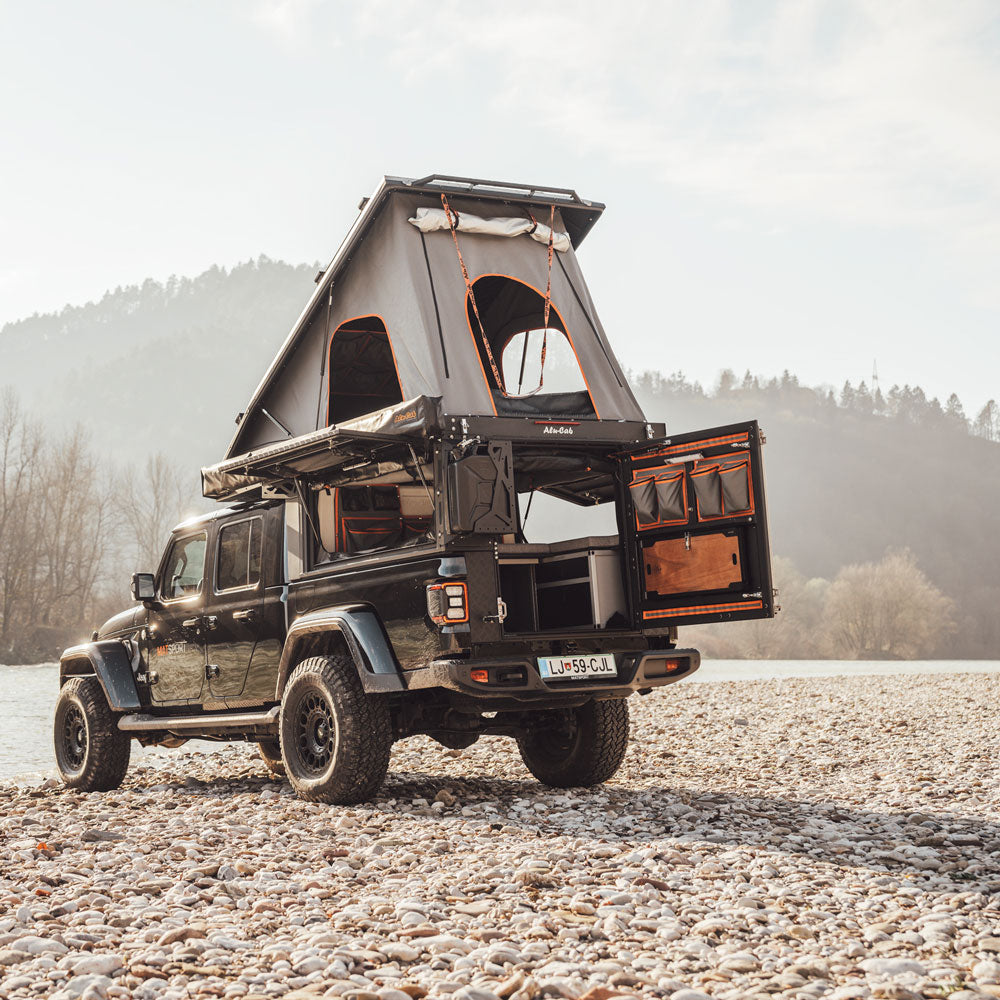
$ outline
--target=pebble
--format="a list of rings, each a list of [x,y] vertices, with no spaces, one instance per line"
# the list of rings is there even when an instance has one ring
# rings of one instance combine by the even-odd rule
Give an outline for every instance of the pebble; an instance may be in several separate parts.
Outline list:
[[[982,674],[681,684],[632,703],[634,741],[622,770],[609,784],[590,789],[548,790],[529,778],[510,739],[486,737],[457,755],[420,736],[395,745],[387,784],[374,801],[350,808],[299,801],[247,745],[138,755],[121,790],[86,796],[47,782],[0,784],[0,842],[9,864],[0,866],[0,978],[5,996],[96,1000],[181,1000],[192,997],[376,1000],[654,1000],[738,1000],[779,995],[791,1000],[907,1000],[922,996],[978,1000],[1000,996],[1000,818],[993,763],[1000,755],[999,680]]]
[[[859,962],[860,967],[867,973],[876,975],[893,976],[909,973],[920,975],[926,974],[926,967],[921,963],[914,960],[902,958],[874,958]]]
[[[992,961],[980,961],[972,969],[972,975],[977,983],[988,984],[1000,984],[1000,963]]]
[[[78,998],[82,1000],[102,1000],[108,996],[108,990],[113,984],[113,980],[107,976],[92,974],[75,976],[67,981],[65,985],[53,995],[53,1000],[68,1000]]]
[[[91,975],[109,976],[124,967],[124,963],[121,958],[116,955],[94,955],[84,957],[73,962],[72,969],[74,976]]]
[[[420,952],[415,948],[407,944],[394,942],[387,942],[379,946],[379,950],[391,961],[396,961],[408,963],[416,961],[420,956]]]

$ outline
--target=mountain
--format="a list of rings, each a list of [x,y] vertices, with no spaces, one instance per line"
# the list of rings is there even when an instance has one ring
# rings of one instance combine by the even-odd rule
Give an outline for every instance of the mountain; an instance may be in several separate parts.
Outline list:
[[[664,420],[671,432],[701,429],[756,417],[768,437],[765,455],[773,552],[806,577],[832,580],[845,565],[879,560],[890,549],[909,548],[921,570],[955,602],[956,629],[939,651],[957,657],[1000,657],[1000,571],[996,555],[1000,526],[1000,460],[995,405],[970,424],[954,396],[943,407],[915,387],[892,387],[885,396],[848,385],[836,396],[830,389],[801,386],[792,374],[771,381],[724,371],[711,392],[677,374],[638,373],[632,385],[651,420]],[[162,452],[185,472],[191,495],[199,492],[198,468],[219,460],[232,434],[234,422],[312,291],[316,265],[291,265],[261,257],[229,269],[214,267],[200,275],[115,289],[97,302],[7,324],[0,331],[0,383],[15,386],[25,406],[54,428],[80,422],[89,430],[93,449],[118,463],[144,463],[149,453]],[[574,531],[578,518],[568,519],[541,501],[532,513],[528,536],[557,528]]]
[[[195,480],[200,466],[219,460],[233,432],[235,415],[242,409],[314,288],[315,265],[291,265],[261,257],[229,269],[214,267],[194,278],[171,278],[164,283],[147,280],[140,286],[119,287],[96,302],[6,324],[0,331],[0,383],[15,387],[25,405],[51,426],[82,421],[101,451],[116,460],[136,460],[158,450],[191,470]]]
[[[846,565],[877,561],[890,549],[908,548],[932,582],[954,600],[957,628],[940,651],[944,656],[993,658],[1000,655],[1000,572],[996,540],[1000,534],[1000,443],[973,434],[955,397],[946,409],[914,387],[893,387],[884,398],[848,384],[837,399],[831,390],[805,387],[790,375],[764,382],[748,374],[740,381],[724,371],[717,389],[709,393],[679,377],[645,373],[634,380],[638,396],[649,418],[666,420],[669,432],[696,429],[757,417],[768,440],[764,452],[772,549],[807,577],[833,578]]]

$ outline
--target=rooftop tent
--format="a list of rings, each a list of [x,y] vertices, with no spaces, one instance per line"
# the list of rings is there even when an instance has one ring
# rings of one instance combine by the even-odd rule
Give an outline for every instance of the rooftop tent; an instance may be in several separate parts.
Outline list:
[[[252,397],[226,454],[227,459],[423,396],[436,399],[442,416],[567,416],[575,419],[643,421],[643,416],[606,339],[578,265],[575,251],[604,208],[571,192],[434,176],[417,181],[385,177],[318,282],[317,289]],[[542,342],[548,360],[541,366]]]

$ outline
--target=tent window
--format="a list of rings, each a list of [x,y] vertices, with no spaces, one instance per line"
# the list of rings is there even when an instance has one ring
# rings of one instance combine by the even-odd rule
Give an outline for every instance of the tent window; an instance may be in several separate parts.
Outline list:
[[[541,352],[544,336],[544,329],[519,332],[509,339],[504,347],[500,367],[506,394],[514,396],[530,393],[539,386],[541,371]],[[587,388],[573,350],[566,337],[561,331],[550,327],[546,343],[546,359],[541,393],[559,393],[586,392]]]
[[[503,384],[497,387],[471,302],[467,301],[468,318],[498,413],[537,413],[593,416],[595,412],[584,376],[562,320],[554,304],[550,311],[544,373],[540,367],[544,328],[544,297],[529,285],[506,276],[488,275],[474,281],[473,290],[485,333]],[[542,373],[544,377],[542,388],[538,389]]]
[[[328,425],[336,424],[401,402],[403,398],[388,333],[382,320],[378,317],[371,316],[348,320],[336,330],[331,340],[329,355],[329,392]]]

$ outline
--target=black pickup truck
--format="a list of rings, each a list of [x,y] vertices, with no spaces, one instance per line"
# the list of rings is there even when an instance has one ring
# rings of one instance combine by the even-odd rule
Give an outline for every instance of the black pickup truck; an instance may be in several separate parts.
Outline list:
[[[676,436],[644,419],[612,355],[575,266],[574,248],[601,208],[574,195],[465,181],[466,201],[455,195],[455,178],[416,181],[388,179],[370,201],[243,415],[225,460],[202,471],[204,494],[226,506],[174,529],[156,572],[133,576],[135,606],[106,622],[89,642],[64,652],[55,721],[55,755],[64,781],[80,789],[113,789],[127,773],[131,740],[174,747],[189,739],[256,741],[270,767],[285,772],[299,795],[321,801],[350,804],[373,796],[386,774],[393,741],[422,733],[451,748],[465,748],[487,733],[514,737],[527,768],[542,782],[561,787],[605,782],[621,765],[629,735],[627,699],[688,677],[700,666],[697,651],[677,647],[678,625],[774,616],[760,432],[754,421]],[[571,512],[603,505],[614,533],[529,542],[525,523],[538,493]],[[515,219],[476,219],[470,209],[489,199],[536,210],[558,200],[551,229],[510,236]],[[392,250],[408,259],[396,277],[431,282],[410,291],[423,305],[423,326],[395,323],[390,309],[409,299],[392,280]],[[439,188],[449,191],[475,235],[464,236],[445,196],[448,229],[427,237],[441,220],[418,210]],[[455,282],[444,266],[453,238],[464,280]],[[527,260],[535,283],[508,276]],[[534,363],[539,387],[523,392],[523,379]],[[365,273],[365,253],[375,246],[378,266]],[[545,365],[563,346],[563,369]],[[441,390],[408,396],[408,386]],[[358,267],[372,280],[351,284]],[[415,329],[429,336],[412,351]],[[499,239],[483,223],[506,227]]]

